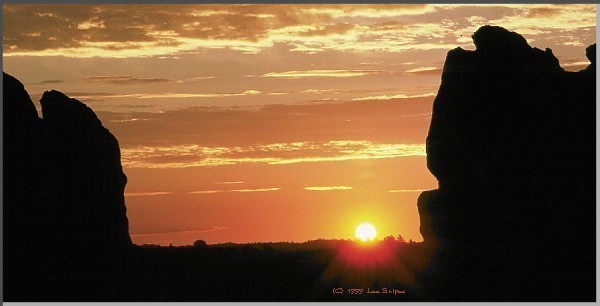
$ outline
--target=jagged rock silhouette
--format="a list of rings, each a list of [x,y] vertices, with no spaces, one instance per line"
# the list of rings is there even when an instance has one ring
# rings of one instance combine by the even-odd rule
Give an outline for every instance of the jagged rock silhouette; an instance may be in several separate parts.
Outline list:
[[[580,72],[565,72],[550,49],[542,50],[530,47],[523,36],[500,27],[483,26],[472,37],[477,50],[471,51],[457,48],[448,52],[442,76],[442,82],[434,102],[432,119],[427,140],[427,166],[439,182],[439,189],[422,193],[418,201],[422,234],[426,243],[435,248],[430,267],[419,277],[423,298],[433,300],[530,301],[595,301],[595,44],[585,50],[591,64]]]
[[[39,118],[34,105],[24,87],[17,79],[5,73],[3,77],[4,93],[4,211],[5,289],[10,294],[16,294],[24,284],[29,284],[56,266],[68,271],[67,265],[76,270],[84,270],[93,262],[101,261],[103,256],[124,251],[132,245],[128,230],[124,194],[126,179],[120,163],[120,150],[117,140],[101,123],[92,110],[80,102],[56,91],[44,92],[41,101],[43,119]]]
[[[474,33],[475,51],[456,49],[448,53],[427,139],[428,166],[439,182],[439,189],[422,193],[418,202],[422,235],[434,253],[429,268],[419,275],[411,297],[439,301],[595,301],[595,44],[584,50],[592,64],[580,72],[565,72],[550,49],[542,50],[530,47],[522,36],[498,27],[485,26]],[[191,248],[187,249],[167,248],[146,249],[133,247],[129,236],[123,193],[126,181],[120,162],[118,141],[102,125],[92,110],[80,102],[55,91],[46,92],[41,99],[43,119],[39,117],[31,100],[20,81],[4,73],[4,299],[10,301],[172,301],[303,300],[328,266],[311,253],[278,253],[273,250]],[[319,297],[325,301],[332,298],[329,288],[319,288]],[[423,253],[419,250],[404,259]]]

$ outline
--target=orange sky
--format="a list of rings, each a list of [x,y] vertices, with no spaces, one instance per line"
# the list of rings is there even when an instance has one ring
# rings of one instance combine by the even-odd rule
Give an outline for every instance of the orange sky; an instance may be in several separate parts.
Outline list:
[[[124,168],[129,180],[125,194],[132,237],[135,243],[188,244],[199,238],[208,242],[297,241],[320,238],[353,238],[355,225],[369,221],[377,227],[379,237],[393,233],[421,242],[416,200],[422,190],[436,188],[436,180],[427,172],[424,143],[446,52],[458,46],[474,49],[470,36],[482,24],[500,25],[523,34],[532,46],[552,49],[566,70],[578,70],[588,65],[583,49],[595,41],[596,5],[30,5],[4,4],[3,34],[4,70],[22,81],[36,103],[44,90],[57,89],[88,104],[120,141]]]

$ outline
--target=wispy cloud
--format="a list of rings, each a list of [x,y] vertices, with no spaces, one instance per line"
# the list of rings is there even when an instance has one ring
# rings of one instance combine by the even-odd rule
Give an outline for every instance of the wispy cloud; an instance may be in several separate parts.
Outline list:
[[[217,193],[226,192],[226,190],[202,190],[198,191],[194,191],[188,192],[190,194],[213,194]]]
[[[414,73],[418,72],[429,71],[439,69],[436,67],[417,67],[419,68],[415,68],[405,71],[408,73]]]
[[[191,82],[207,80],[211,79],[215,79],[215,77],[213,76],[202,76],[198,77],[195,77],[182,80],[177,81],[182,83],[185,82]]]
[[[487,20],[491,24],[502,25],[511,30],[517,31],[522,34],[526,34],[537,35],[546,33],[553,29],[559,29],[565,31],[572,31],[578,29],[596,26],[596,19],[595,14],[596,10],[595,6],[591,6],[572,4],[564,4],[560,5],[537,5],[526,8],[515,10],[513,14],[507,15],[497,19]]]
[[[39,85],[54,84],[60,84],[65,82],[65,80],[45,80],[36,83],[32,83],[35,85]]]
[[[112,96],[115,97],[123,97],[145,99],[156,99],[173,98],[177,99],[186,98],[218,98],[225,97],[242,96],[262,94],[262,92],[260,91],[250,89],[242,92],[236,93],[171,93],[149,94],[135,94],[119,96]]]
[[[353,101],[374,100],[382,100],[401,99],[419,98],[428,97],[432,97],[436,95],[435,93],[429,93],[413,95],[407,95],[403,93],[398,93],[400,94],[387,95],[369,96],[356,98],[352,99]]]
[[[271,188],[265,188],[249,189],[251,188],[245,189],[221,190],[222,189],[216,190],[205,190],[187,192],[190,194],[213,194],[217,193],[234,192],[244,193],[261,192],[278,191],[282,189],[282,188],[277,187],[273,187]]]
[[[293,79],[323,77],[343,78],[364,76],[369,75],[381,74],[384,73],[388,74],[392,73],[388,71],[376,70],[304,70],[302,71],[296,71],[274,72],[267,73],[262,75],[262,77]]]
[[[387,192],[394,193],[408,193],[423,192],[432,189],[393,189],[395,190],[390,190]]]
[[[176,93],[172,92],[158,93],[125,93],[121,94],[115,93],[79,93],[69,96],[73,98],[90,100],[88,99],[180,99],[203,98],[215,98],[230,97],[256,95],[263,94],[263,92],[253,89],[249,89],[242,92],[232,93]]]
[[[48,56],[125,58],[129,57],[176,56],[208,49],[228,49],[248,54],[255,54],[277,46],[286,46],[290,51],[311,54],[334,51],[345,52],[401,52],[412,50],[450,49],[456,46],[458,36],[471,34],[483,19],[486,23],[501,25],[524,34],[543,35],[553,30],[568,31],[596,27],[595,5],[523,5],[513,4],[491,5],[429,5],[377,4],[361,5],[295,4],[273,5],[138,5],[32,5],[10,4],[4,6],[3,46],[4,56]],[[448,16],[473,16],[474,8],[479,9],[481,16],[467,25],[462,18],[452,18]]]
[[[443,69],[442,68],[434,67],[418,67],[405,71],[406,74],[413,75],[441,75]]]
[[[142,121],[146,121],[150,119],[142,118],[128,118],[126,119],[111,120],[110,122],[119,123],[133,122]]]
[[[341,140],[343,141],[315,142],[277,143],[242,147],[210,147],[195,145],[161,146],[139,146],[122,149],[122,161],[124,166],[130,168],[176,168],[199,167],[210,167],[250,163],[261,163],[273,165],[309,162],[328,162],[354,160],[390,158],[409,156],[425,156],[425,144],[379,144],[368,141],[361,141]],[[238,192],[244,192],[241,188]]]
[[[127,191],[124,195],[125,197],[144,196],[151,196],[168,195],[172,193],[170,192],[131,192],[127,193]]]
[[[143,78],[133,77],[129,75],[124,75],[120,76],[96,76],[86,77],[83,82],[92,83],[102,83],[114,85],[144,84],[163,83],[175,82],[175,80],[163,78]]]
[[[574,62],[564,63],[560,65],[567,70],[574,71],[584,69],[590,65],[590,62],[578,61],[579,62]]]
[[[383,100],[283,105],[272,105],[261,107],[196,107],[160,113],[144,112],[144,109],[133,109],[132,113],[98,112],[99,117],[114,134],[118,135],[121,148],[123,165],[127,168],[167,168],[210,167],[241,164],[283,164],[311,162],[328,162],[400,157],[405,156],[425,156],[424,140],[428,131],[432,97],[398,100]],[[241,177],[225,177],[232,181],[246,181]]]
[[[435,11],[435,6],[420,4],[401,4],[403,5],[381,6],[375,6],[359,5],[351,6],[329,5],[325,5],[318,7],[303,9],[302,12],[310,14],[320,14],[329,15],[336,18],[351,17],[381,18],[384,17],[394,17],[416,15],[421,15]]]
[[[221,185],[238,184],[242,184],[245,182],[241,181],[226,181],[222,182],[216,182],[213,184]]]
[[[266,92],[261,90],[253,89],[248,89],[243,91],[237,92],[214,93],[208,92],[195,92],[185,93],[177,92],[149,93],[102,93],[88,92],[90,93],[81,92],[65,93],[70,97],[88,102],[88,100],[93,100],[100,99],[104,100],[109,99],[186,99],[209,98],[241,97],[245,96],[262,95],[272,95],[277,96],[295,94],[331,95],[349,93],[372,92],[375,90],[360,90],[338,89],[334,88],[332,89],[308,89],[297,91]]]
[[[250,189],[241,189],[231,190],[231,192],[239,192],[243,193],[254,192],[260,192],[277,191],[282,189],[277,187],[276,187],[274,188],[268,188]]]
[[[355,187],[347,186],[308,186],[303,188],[304,190],[313,191],[330,191],[347,190],[351,190]]]

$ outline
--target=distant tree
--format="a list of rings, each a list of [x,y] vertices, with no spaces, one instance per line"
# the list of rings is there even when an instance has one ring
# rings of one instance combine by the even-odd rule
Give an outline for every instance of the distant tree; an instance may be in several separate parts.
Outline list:
[[[196,248],[207,248],[207,244],[206,241],[202,240],[196,240],[195,242],[194,240],[193,247]]]
[[[385,236],[383,239],[384,242],[389,243],[394,242],[395,240],[394,236],[392,235],[388,235],[389,236]]]
[[[402,243],[406,243],[406,239],[400,234],[399,234],[396,239],[397,241]]]

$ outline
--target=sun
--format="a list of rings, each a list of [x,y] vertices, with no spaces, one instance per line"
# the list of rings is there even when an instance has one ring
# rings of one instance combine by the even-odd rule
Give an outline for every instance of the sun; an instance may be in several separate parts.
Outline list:
[[[376,229],[372,224],[368,223],[363,223],[359,225],[358,225],[355,231],[356,238],[360,239],[364,242],[368,241],[372,241],[375,239],[376,235]]]

